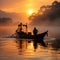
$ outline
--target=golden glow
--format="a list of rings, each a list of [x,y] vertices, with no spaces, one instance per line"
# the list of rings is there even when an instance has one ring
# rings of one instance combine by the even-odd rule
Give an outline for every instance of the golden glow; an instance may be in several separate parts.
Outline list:
[[[2,1],[0,0],[0,3],[3,3],[1,4],[0,5],[1,5],[0,8],[1,10],[9,12],[18,12],[19,13],[24,12],[29,8],[31,8],[39,10],[40,7],[44,5],[48,5],[52,3],[54,0],[47,0],[49,1],[43,0],[11,0],[13,1],[9,0],[6,0]],[[59,1],[60,1],[60,0],[57,0]]]
[[[29,49],[33,49],[33,42],[29,43],[27,48]]]
[[[34,10],[32,9],[30,9],[27,11],[28,15],[32,15],[30,14],[34,13]]]

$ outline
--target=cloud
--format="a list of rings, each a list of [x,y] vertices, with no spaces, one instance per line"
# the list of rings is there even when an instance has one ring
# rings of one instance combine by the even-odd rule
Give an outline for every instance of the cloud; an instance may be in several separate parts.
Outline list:
[[[12,22],[12,19],[8,17],[7,18],[5,17],[1,18],[0,19],[0,26],[2,24],[6,24],[4,25],[8,24],[7,25],[13,23]]]
[[[18,24],[21,20],[21,14],[15,13],[8,13],[4,11],[0,10],[0,25],[6,25],[11,24],[9,25],[14,25]]]
[[[31,20],[31,24],[40,25],[55,25],[60,26],[59,21],[60,23],[60,2],[56,1],[55,1],[50,5],[44,6],[40,7],[40,8],[37,14],[35,14],[35,13],[30,16],[29,19]]]

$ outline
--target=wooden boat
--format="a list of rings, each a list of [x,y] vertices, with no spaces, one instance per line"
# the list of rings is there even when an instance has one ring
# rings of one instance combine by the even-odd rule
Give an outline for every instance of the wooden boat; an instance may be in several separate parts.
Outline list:
[[[33,35],[29,32],[28,34],[24,32],[17,32],[16,35],[17,38],[26,39],[42,39],[46,36],[44,35],[48,35],[48,31],[46,31],[40,34],[34,35]]]
[[[31,39],[35,42],[34,43],[39,43],[44,46],[46,47],[46,45],[43,40],[44,40],[45,35],[48,35],[48,31],[46,31],[40,34],[34,34],[32,35],[30,31],[29,33],[27,29],[27,25],[28,24],[24,25],[21,23],[18,25],[18,29],[16,30],[15,37],[19,39]],[[24,26],[26,27],[26,32],[22,31],[22,26]],[[35,45],[36,44],[34,44],[34,45]]]
[[[43,39],[44,37],[48,32],[49,31],[44,32],[40,34],[36,34],[32,35],[30,31],[29,33],[27,28],[28,28],[27,24],[25,24],[25,25],[21,23],[18,25],[18,29],[17,29],[15,34],[17,38],[26,39],[37,39],[35,38],[39,39]],[[26,27],[26,32],[22,31],[23,30],[22,27]]]
[[[40,34],[35,35],[27,34],[23,32],[17,32],[17,38],[22,39],[32,39],[35,50],[36,48],[37,43],[38,43],[43,46],[46,47],[47,47],[47,46],[44,41],[44,38],[46,34],[48,37],[48,31],[47,31],[45,32],[44,32]],[[28,42],[31,42],[31,40],[28,40]]]

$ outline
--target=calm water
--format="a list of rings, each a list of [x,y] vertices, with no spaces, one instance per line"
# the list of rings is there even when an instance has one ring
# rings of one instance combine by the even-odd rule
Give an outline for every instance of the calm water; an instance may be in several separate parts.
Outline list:
[[[12,38],[0,38],[0,60],[60,60],[60,50],[56,50],[53,48],[52,50],[51,46],[46,47],[42,47],[41,45],[37,43],[35,46],[33,41],[23,40]]]

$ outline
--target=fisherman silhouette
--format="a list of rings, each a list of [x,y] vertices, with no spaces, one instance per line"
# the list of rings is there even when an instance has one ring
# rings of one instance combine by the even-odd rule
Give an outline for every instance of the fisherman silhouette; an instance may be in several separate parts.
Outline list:
[[[43,46],[46,47],[47,47],[44,41],[43,41],[45,34],[47,34],[48,31],[45,32],[41,34],[38,34],[38,29],[37,31],[36,27],[34,27],[33,32],[33,36],[34,40],[33,41],[34,49],[37,49],[37,43],[38,43]]]
[[[34,27],[33,31],[34,39],[33,44],[35,51],[37,48],[37,39],[38,41],[37,37],[38,29],[37,31],[36,27]]]
[[[37,35],[38,31],[35,26],[33,30],[33,35]]]
[[[23,24],[21,22],[18,26],[20,27],[20,31],[21,33],[22,29]]]

